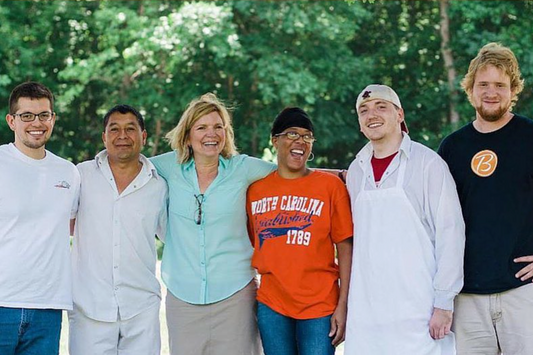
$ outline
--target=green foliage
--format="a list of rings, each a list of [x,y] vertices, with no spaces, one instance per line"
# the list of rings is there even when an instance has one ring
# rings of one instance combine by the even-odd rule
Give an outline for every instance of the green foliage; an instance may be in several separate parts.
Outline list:
[[[269,131],[272,120],[284,107],[298,105],[309,111],[316,125],[315,166],[346,167],[366,140],[360,135],[353,104],[359,91],[369,83],[386,83],[396,89],[402,101],[412,137],[434,148],[451,129],[447,117],[449,109],[447,81],[440,50],[439,5],[437,1],[224,1],[34,1],[0,1],[0,104],[2,112],[7,112],[8,94],[16,84],[26,80],[38,80],[49,86],[57,96],[58,120],[49,149],[76,162],[91,158],[101,149],[102,117],[109,108],[118,103],[128,103],[140,109],[145,116],[150,139],[144,153],[150,155],[169,150],[162,136],[176,125],[187,103],[192,99],[208,91],[214,92],[235,107],[234,122],[240,152],[260,156],[269,148]],[[533,43],[527,20],[533,12],[532,1],[455,1],[450,2],[451,44],[459,78],[465,73],[469,62],[482,45],[490,41],[499,41],[511,47],[517,55],[527,84],[533,75]],[[533,109],[530,90],[524,90],[516,111],[531,116]],[[462,93],[458,108],[463,124],[472,118],[473,111]],[[0,143],[12,141],[12,133],[5,123],[0,128]]]

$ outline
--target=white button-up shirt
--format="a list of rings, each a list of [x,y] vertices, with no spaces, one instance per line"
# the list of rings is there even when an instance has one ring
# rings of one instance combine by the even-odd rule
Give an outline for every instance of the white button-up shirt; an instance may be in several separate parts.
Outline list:
[[[364,190],[385,189],[395,186],[400,164],[400,156],[404,155],[407,159],[407,163],[403,188],[416,213],[435,247],[435,255],[437,266],[437,270],[434,277],[435,301],[434,306],[441,309],[452,310],[454,297],[459,293],[463,285],[463,263],[465,236],[465,227],[455,184],[447,165],[437,154],[430,149],[418,143],[412,141],[408,135],[404,134],[399,151],[385,171],[377,187],[375,181],[371,164],[373,153],[372,144],[368,143],[358,154],[350,166],[347,177],[347,186],[352,200],[352,211],[361,186],[361,180],[366,179]],[[358,217],[354,214],[354,225]],[[387,221],[378,221],[375,223],[387,223]],[[357,236],[354,236],[355,245]],[[362,175],[365,170],[367,175]]]
[[[167,184],[157,173],[153,164],[141,155],[140,160],[143,166],[137,177],[119,194],[108,160],[107,152],[104,150],[97,155],[95,160],[84,162],[78,165],[82,183],[79,206],[76,219],[72,255],[73,277],[73,297],[75,307],[90,318],[100,321],[112,322],[117,320],[117,315],[122,319],[129,319],[160,302],[160,286],[155,276],[156,258],[155,235],[162,239],[165,231],[167,218]]]

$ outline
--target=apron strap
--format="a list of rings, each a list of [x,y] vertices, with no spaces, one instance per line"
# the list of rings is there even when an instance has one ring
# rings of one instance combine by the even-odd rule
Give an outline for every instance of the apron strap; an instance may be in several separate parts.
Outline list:
[[[406,170],[407,162],[407,156],[400,151],[398,153],[399,157],[398,158],[400,159],[399,170],[396,185],[397,188],[403,189],[403,184]]]
[[[363,192],[365,189],[365,185],[367,177],[369,180],[371,177],[372,176],[367,176],[368,165],[369,166],[371,167],[371,161],[370,159],[370,164],[364,164],[364,163],[361,159],[363,174],[361,181],[360,192]]]

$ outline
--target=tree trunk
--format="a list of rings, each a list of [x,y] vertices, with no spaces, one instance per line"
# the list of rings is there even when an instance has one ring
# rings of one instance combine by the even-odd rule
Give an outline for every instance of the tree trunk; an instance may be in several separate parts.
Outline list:
[[[234,99],[233,88],[234,90],[234,77],[233,75],[229,75],[227,80],[228,86],[228,99],[230,103],[232,103]]]
[[[151,156],[153,156],[157,155],[159,143],[160,141],[162,127],[161,129],[161,119],[159,119],[157,118],[155,124],[156,122],[155,126],[154,139],[151,154]]]
[[[257,120],[256,114],[257,116],[258,112],[254,112],[254,110],[250,110],[248,115],[248,119],[251,119],[252,126],[251,141],[251,152],[252,156],[258,156],[259,137],[258,133]],[[252,97],[255,97],[257,90],[257,79],[254,74],[254,77],[251,88]],[[250,109],[254,108],[252,106]]]
[[[456,109],[456,106],[458,93],[455,87],[455,83],[457,75],[454,65],[453,54],[450,48],[449,19],[448,13],[449,5],[449,0],[439,0],[440,12],[440,23],[441,45],[441,50],[447,75],[449,94],[449,104],[450,108],[449,115],[449,123],[455,128],[457,128],[459,121],[459,115]]]

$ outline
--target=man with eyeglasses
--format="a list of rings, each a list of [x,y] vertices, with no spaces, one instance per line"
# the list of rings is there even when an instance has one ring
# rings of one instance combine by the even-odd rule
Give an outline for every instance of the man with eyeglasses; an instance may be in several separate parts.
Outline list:
[[[69,221],[77,205],[80,180],[78,171],[73,164],[44,149],[52,133],[56,118],[53,108],[54,100],[51,91],[40,83],[26,82],[16,87],[11,93],[9,100],[9,112],[5,118],[14,135],[14,143],[0,145],[0,234],[0,354],[58,354],[62,314],[62,309],[72,309],[69,235]]]
[[[433,150],[410,140],[404,118],[404,112],[397,94],[390,87],[383,85],[368,85],[358,96],[355,106],[361,131],[370,141],[357,155],[348,170],[347,185],[351,197],[354,228],[354,250],[352,276],[350,284],[345,354],[428,354],[455,354],[453,336],[450,332],[453,312],[453,301],[463,285],[463,261],[465,230],[460,204],[454,182],[446,164]]]
[[[126,105],[117,105],[108,111],[104,117],[102,138],[106,149],[97,154],[96,159],[78,164],[82,187],[76,219],[72,253],[74,310],[69,313],[69,350],[71,355],[90,354],[129,354],[160,355],[160,329],[159,324],[160,286],[155,276],[156,262],[155,234],[162,240],[167,220],[166,208],[167,192],[166,182],[158,174],[153,164],[140,153],[146,143],[147,133],[145,129],[143,116],[133,107]]]

